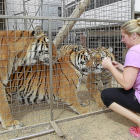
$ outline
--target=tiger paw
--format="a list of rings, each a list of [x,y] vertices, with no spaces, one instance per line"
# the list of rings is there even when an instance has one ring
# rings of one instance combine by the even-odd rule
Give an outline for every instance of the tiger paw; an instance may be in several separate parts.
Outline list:
[[[104,102],[99,102],[98,104],[97,102],[97,107],[100,108],[104,109],[106,106],[102,103]]]
[[[89,107],[80,107],[82,108],[77,108],[76,111],[78,114],[85,114],[90,112],[89,109]]]
[[[81,102],[80,100],[80,105],[83,107],[88,106],[90,102],[88,101],[90,100],[82,100]]]
[[[2,123],[3,128],[6,129],[11,130],[22,127],[23,125],[24,124],[20,123],[21,122],[17,120],[13,120],[11,121],[7,121],[4,123]]]

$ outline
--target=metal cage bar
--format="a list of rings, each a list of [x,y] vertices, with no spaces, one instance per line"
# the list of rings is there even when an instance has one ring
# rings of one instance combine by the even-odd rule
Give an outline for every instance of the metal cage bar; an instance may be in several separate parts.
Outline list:
[[[34,27],[40,25],[43,29],[43,33],[48,36],[49,56],[49,66],[43,64],[43,66],[38,62],[36,64],[36,70],[32,65],[29,71],[26,71],[27,67],[23,71],[24,74],[28,73],[29,74],[34,73],[34,71],[39,72],[43,75],[42,77],[37,75],[33,77],[37,79],[41,78],[40,83],[44,86],[40,91],[37,89],[40,94],[45,91],[47,95],[48,100],[43,104],[38,104],[34,106],[30,105],[25,105],[22,111],[22,105],[18,104],[10,104],[14,108],[19,108],[15,112],[13,108],[12,113],[20,120],[27,125],[22,128],[20,128],[13,130],[8,130],[2,131],[0,133],[2,137],[9,134],[13,132],[16,135],[10,137],[12,139],[22,139],[40,136],[46,134],[51,133],[55,131],[60,136],[64,136],[57,124],[58,123],[70,120],[84,117],[108,111],[107,109],[102,110],[102,109],[96,107],[96,102],[92,101],[90,96],[89,91],[86,87],[87,80],[87,76],[84,75],[79,82],[76,88],[76,96],[64,96],[60,101],[54,95],[60,95],[59,88],[63,88],[67,89],[68,85],[64,84],[68,82],[64,78],[58,81],[54,80],[58,76],[59,70],[63,70],[63,61],[60,64],[60,56],[61,60],[66,54],[58,56],[55,62],[56,67],[54,66],[53,57],[53,40],[60,31],[62,26],[66,23],[70,24],[70,20],[76,22],[70,30],[68,27],[68,34],[61,44],[61,45],[57,50],[58,53],[61,54],[61,47],[66,46],[83,46],[87,49],[96,49],[103,46],[106,48],[112,45],[113,49],[113,53],[116,59],[120,62],[124,62],[123,53],[124,45],[120,42],[121,38],[120,31],[120,26],[125,22],[129,20],[134,17],[134,0],[112,0],[106,1],[106,3],[101,0],[92,0],[83,13],[80,18],[76,18],[68,17],[73,11],[75,7],[79,4],[80,0],[75,1],[69,0],[61,0],[61,2],[56,1],[52,4],[51,1],[43,0],[39,3],[39,2],[34,3],[33,0],[24,1],[24,0],[21,1],[16,5],[20,7],[19,9],[13,9],[9,10],[10,4],[12,5],[14,1],[11,0],[4,5],[5,9],[4,14],[0,16],[1,21],[0,21],[2,29],[0,30],[7,31],[11,30],[16,31],[20,29],[20,28],[24,30],[29,29],[30,31],[34,30]],[[85,97],[89,104],[86,106],[89,106],[89,113],[80,115],[77,116],[74,111],[69,114],[63,114],[67,111],[72,110],[71,104],[67,104],[66,102],[61,102],[66,99],[71,100],[77,98],[78,95],[83,102]],[[73,77],[73,83],[78,80],[76,78],[76,73],[71,73],[70,68],[71,67],[67,67],[67,73],[63,75],[66,77]],[[56,86],[55,88],[57,92],[55,93],[54,87],[56,81],[56,85],[63,80],[62,86],[58,87]],[[19,136],[21,132],[26,133],[26,130],[30,130],[30,134],[26,134],[23,136]],[[113,86],[119,86],[114,79],[111,82]],[[22,81],[18,76],[21,74],[18,72],[14,75],[18,75],[16,80]],[[43,128],[38,134],[35,129],[37,128],[41,129],[41,125]],[[89,82],[90,88],[92,91],[92,82]],[[14,85],[14,88],[19,88],[21,85]],[[61,94],[69,93],[69,91],[65,90]],[[70,92],[75,92],[71,86],[70,88]],[[46,126],[49,125],[50,129],[46,130]],[[23,86],[29,86],[28,83],[22,85]],[[24,77],[24,81],[28,79],[28,77]],[[94,88],[102,88],[101,86],[99,87],[95,86]],[[59,9],[63,14],[58,13]],[[35,125],[34,123],[37,118],[37,122]],[[49,86],[48,90],[46,85],[50,85]],[[78,69],[76,66],[76,72]],[[49,105],[46,103],[48,101]],[[42,111],[40,114],[40,109]],[[46,74],[49,73],[49,76]],[[46,13],[43,11],[47,11]],[[105,18],[105,14],[107,15]],[[62,17],[58,16],[62,15]],[[64,37],[62,34],[62,38]],[[42,66],[42,70],[40,67]],[[63,74],[61,73],[59,76]],[[16,79],[12,79],[11,81]],[[60,69],[59,64],[61,67]]]

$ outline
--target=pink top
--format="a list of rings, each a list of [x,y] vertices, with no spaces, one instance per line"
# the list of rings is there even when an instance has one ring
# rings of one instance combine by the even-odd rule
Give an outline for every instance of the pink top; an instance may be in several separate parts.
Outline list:
[[[140,44],[136,45],[130,48],[127,53],[126,55],[124,67],[129,66],[135,67],[139,68],[139,71],[135,82],[133,86],[133,88],[135,91],[135,95],[139,103],[140,103]]]

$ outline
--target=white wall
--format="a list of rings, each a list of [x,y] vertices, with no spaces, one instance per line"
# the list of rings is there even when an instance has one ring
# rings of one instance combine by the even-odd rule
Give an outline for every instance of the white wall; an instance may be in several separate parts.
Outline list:
[[[6,5],[5,3],[6,11],[6,15],[14,15],[18,13],[21,13],[23,10],[22,1],[10,0],[6,0]],[[9,19],[7,20],[6,21],[6,26],[7,30],[19,29],[23,29],[23,27],[24,25],[20,23],[23,23],[23,20],[19,19],[20,20]],[[18,14],[19,16],[24,14]]]
[[[45,2],[43,4],[42,11],[42,15],[45,16],[54,17],[58,17],[58,7],[62,7],[62,5],[61,0],[48,0],[50,1],[47,0],[42,1]],[[58,20],[53,20],[52,23],[52,30],[56,30],[55,31],[62,27],[62,21]],[[43,20],[43,30],[49,31],[48,30],[48,21],[47,20]]]
[[[24,10],[23,5],[23,0],[6,0],[6,7],[7,11],[6,9],[7,13],[5,14],[10,15],[14,16],[13,15],[21,16],[25,15],[23,14]],[[7,24],[6,26],[8,30],[25,30],[25,26],[24,21],[26,20],[22,19],[15,19],[17,20],[12,19],[8,19],[6,24]],[[39,4],[40,4],[38,0],[30,0],[32,1],[27,1],[25,4],[26,11],[26,15],[33,16],[35,16],[37,9],[38,11]],[[31,22],[34,20],[29,19],[25,21],[27,21],[27,30],[32,30],[32,28],[33,25],[33,27],[37,25],[41,25],[41,21],[37,20],[35,20],[32,25],[32,27],[31,24]],[[40,14],[40,10],[37,14],[38,17]],[[30,29],[30,25],[31,27],[31,28]]]
[[[135,10],[136,12],[140,12],[140,0],[135,0]]]
[[[84,12],[81,16],[81,18],[90,18],[108,20],[129,20],[131,17],[131,10],[130,3],[131,5],[131,0],[123,0],[121,1],[107,5],[94,9],[87,11]],[[50,16],[58,16],[58,6],[61,6],[61,1],[63,0],[43,0],[44,4],[43,2],[42,12],[41,14],[41,10],[37,15]],[[9,15],[13,15],[18,13],[23,12],[23,0],[6,0],[7,4],[7,14]],[[34,16],[37,10],[40,3],[40,0],[31,0],[26,3],[26,8],[28,15],[30,15]],[[21,19],[15,20],[9,19],[11,20],[8,20],[7,28],[12,29],[24,29],[24,20],[19,20]],[[78,23],[74,26],[77,28],[88,27],[95,26],[95,23],[86,22],[76,22]],[[53,30],[56,30],[61,27],[63,22],[61,21],[53,21],[52,26]],[[140,0],[135,0],[135,11],[140,11]],[[49,21],[45,20],[43,22],[43,28],[44,30],[48,30],[48,22]],[[42,24],[42,21],[36,20],[33,22],[33,26],[40,25]],[[66,4],[70,3],[71,2],[75,0],[66,0]],[[30,22],[33,20],[28,20],[28,27],[30,27]],[[105,23],[96,23],[96,25],[101,24],[107,24]],[[22,16],[24,14],[18,14]]]
[[[61,7],[61,0],[43,0],[42,10],[40,7],[40,10],[39,8],[40,4],[41,0],[30,0],[25,3],[26,13],[27,11],[26,15],[31,16],[47,16],[53,17],[51,16],[57,17],[58,15],[58,7]],[[15,15],[15,14],[19,16],[23,16],[23,14],[22,12],[24,11],[23,6],[23,0],[6,0],[7,14],[8,15]],[[25,29],[24,22],[26,20],[20,19],[15,20],[13,19],[9,19],[7,20],[7,24],[6,26],[8,30],[14,30],[12,29],[19,30],[23,30]],[[31,30],[34,28],[31,28],[39,25],[40,27],[43,23],[43,28],[44,30],[48,30],[48,21],[46,20],[34,20],[28,19],[27,22],[27,30]],[[58,28],[62,27],[62,22],[60,21],[53,21],[52,24],[52,28],[53,30],[57,30]],[[38,8],[39,10],[38,12]],[[20,13],[22,14],[19,14]]]
[[[108,5],[102,6],[98,8],[92,9],[88,11],[85,11],[81,16],[81,18],[102,19],[107,21],[108,20],[130,20],[131,18],[131,0],[121,0],[123,1],[119,1]],[[77,22],[74,28],[82,28],[95,26],[102,25],[107,25],[112,23],[102,22],[103,23],[99,22]]]

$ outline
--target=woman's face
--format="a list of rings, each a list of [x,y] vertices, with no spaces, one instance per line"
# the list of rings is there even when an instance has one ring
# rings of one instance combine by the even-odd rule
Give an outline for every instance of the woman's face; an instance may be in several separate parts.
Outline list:
[[[123,32],[125,31],[121,30],[122,40],[121,41],[125,44],[127,49],[131,48],[134,44],[133,36],[131,35],[129,35]]]

